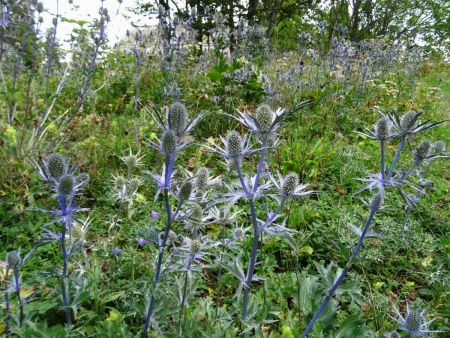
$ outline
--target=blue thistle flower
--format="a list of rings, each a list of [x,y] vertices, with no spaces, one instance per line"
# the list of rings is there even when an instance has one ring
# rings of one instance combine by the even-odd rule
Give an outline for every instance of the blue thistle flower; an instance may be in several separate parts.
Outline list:
[[[419,312],[419,311],[414,309],[410,309],[409,304],[407,304],[407,311],[405,317],[402,316],[397,308],[394,305],[394,309],[398,317],[399,318],[390,317],[400,324],[400,330],[405,331],[411,336],[426,337],[428,333],[439,332],[443,331],[434,331],[428,329],[428,325],[436,319],[425,321],[425,310]]]

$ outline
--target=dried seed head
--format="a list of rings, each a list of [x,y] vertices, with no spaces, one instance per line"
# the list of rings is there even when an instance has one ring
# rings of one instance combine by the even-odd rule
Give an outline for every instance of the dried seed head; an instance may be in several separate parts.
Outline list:
[[[273,112],[269,106],[267,105],[260,105],[256,111],[256,121],[261,131],[265,132],[269,131],[272,125],[273,121]]]
[[[446,150],[446,146],[444,142],[445,141],[440,140],[436,142],[432,145],[432,150],[434,154],[440,154],[445,152]]]
[[[7,254],[7,264],[8,268],[16,270],[18,267],[20,263],[20,259],[19,255],[17,251],[13,251]]]
[[[198,240],[192,240],[190,244],[190,249],[191,253],[196,253],[200,252],[201,246],[201,242]]]
[[[59,180],[58,185],[58,193],[61,195],[67,196],[71,194],[73,192],[74,184],[74,178],[70,175],[65,175]]]
[[[299,183],[299,178],[297,174],[292,172],[288,174],[285,176],[282,186],[282,192],[287,196],[291,196],[295,191]]]
[[[376,135],[379,140],[383,140],[383,141],[388,139],[390,135],[391,125],[391,124],[388,118],[384,117],[377,122],[375,129]]]
[[[402,130],[406,130],[410,129],[413,125],[417,123],[417,121],[416,117],[418,113],[415,111],[411,110],[403,115],[400,120],[400,126]],[[414,121],[415,119],[415,123]]]
[[[202,167],[197,171],[196,180],[196,186],[201,190],[206,190],[208,187],[209,175],[209,171],[206,167]]]
[[[49,172],[50,176],[55,179],[59,179],[65,172],[66,164],[66,162],[63,156],[57,153],[53,153],[48,157],[47,161],[47,165]]]
[[[424,140],[418,145],[414,153],[414,157],[415,161],[420,162],[421,162],[426,159],[429,155],[432,147],[430,141],[426,140]]]
[[[161,144],[162,142],[162,149],[165,155],[169,156],[173,154],[176,148],[177,140],[177,138],[173,130],[168,130],[166,131],[165,131],[162,137]]]
[[[193,189],[193,185],[192,181],[188,180],[189,181],[185,181],[181,186],[179,192],[179,198],[182,200],[187,200],[190,196]]]
[[[405,328],[407,328],[409,332],[415,332],[419,331],[423,322],[423,316],[418,312],[414,310],[410,310],[405,319]]]
[[[242,139],[239,133],[235,131],[230,131],[227,137],[227,142],[226,146],[228,153],[228,155],[232,158],[236,158],[240,156],[242,152]]]
[[[178,102],[175,102],[170,106],[169,110],[168,121],[170,130],[171,129],[179,136],[182,134],[185,128],[187,119],[187,111],[185,107],[182,103]]]

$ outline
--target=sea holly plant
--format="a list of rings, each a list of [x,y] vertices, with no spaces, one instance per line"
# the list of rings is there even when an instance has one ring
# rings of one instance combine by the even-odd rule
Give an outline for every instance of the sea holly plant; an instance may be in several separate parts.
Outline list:
[[[223,195],[224,202],[233,204],[242,199],[249,204],[252,228],[252,247],[246,273],[236,274],[244,291],[242,307],[242,317],[244,321],[248,320],[249,296],[252,282],[255,276],[255,268],[257,260],[258,244],[258,238],[264,231],[270,235],[279,235],[284,239],[288,238],[293,231],[285,227],[284,223],[276,224],[280,217],[280,213],[287,200],[297,197],[310,195],[313,191],[307,190],[308,184],[299,184],[299,176],[295,173],[290,173],[283,177],[280,173],[276,179],[268,171],[267,154],[278,144],[277,140],[278,132],[289,115],[306,105],[306,102],[302,102],[289,112],[284,109],[272,110],[268,105],[261,105],[253,116],[239,111],[237,116],[231,115],[249,130],[250,134],[242,136],[236,131],[230,131],[226,138],[222,137],[223,148],[212,141],[205,149],[224,157],[233,171],[237,174],[238,181],[227,184],[228,192]],[[274,211],[267,211],[264,219],[258,219],[257,204],[258,200],[264,200],[268,198],[275,200],[278,204]],[[260,153],[255,175],[246,175],[243,171],[243,161],[248,157],[257,153]],[[235,266],[241,265],[235,262]],[[257,147],[253,144],[257,142]]]
[[[372,199],[371,203],[366,203],[370,211],[364,225],[361,229],[352,227],[352,230],[358,234],[359,238],[349,257],[345,267],[329,289],[324,299],[305,328],[301,336],[302,338],[306,337],[327,306],[334,294],[341,284],[352,265],[353,261],[362,247],[363,241],[370,234],[369,229],[377,213],[384,203],[386,190],[391,189],[399,191],[402,196],[406,196],[405,189],[409,188],[418,192],[422,192],[421,188],[416,186],[408,180],[417,167],[421,165],[424,160],[428,158],[431,145],[429,141],[425,141],[420,144],[413,153],[413,163],[409,169],[401,169],[395,170],[399,163],[400,156],[410,138],[413,136],[436,126],[443,122],[432,122],[428,120],[422,123],[419,119],[422,113],[411,110],[407,112],[400,117],[394,112],[389,112],[385,114],[378,120],[373,129],[369,129],[364,133],[358,132],[366,137],[380,142],[380,173],[371,174],[360,180],[367,183],[355,193],[358,194],[367,190],[372,191],[376,191]],[[391,163],[388,169],[385,164],[386,160],[385,155],[385,142],[399,140],[399,142]]]
[[[60,243],[63,260],[63,267],[60,276],[61,289],[63,308],[67,325],[71,325],[72,321],[72,315],[69,307],[68,266],[70,257],[81,248],[82,242],[76,239],[72,235],[72,230],[74,222],[80,222],[77,217],[77,213],[88,210],[75,205],[75,198],[81,191],[89,181],[89,175],[85,173],[75,174],[77,167],[58,153],[52,153],[41,165],[35,162],[35,167],[42,179],[51,190],[55,198],[58,202],[59,208],[53,210],[49,210],[40,208],[35,211],[50,213],[55,219],[46,225],[42,237],[42,244],[56,241]],[[51,230],[49,226],[55,224],[60,224],[60,233]]]
[[[153,287],[146,316],[144,327],[141,333],[142,338],[146,337],[148,332],[155,307],[156,297],[161,276],[163,258],[173,221],[179,216],[181,208],[186,201],[190,200],[193,194],[194,184],[192,179],[185,180],[177,187],[173,179],[176,172],[175,167],[175,161],[179,153],[186,148],[190,144],[189,133],[200,121],[204,115],[199,114],[189,121],[188,113],[186,108],[181,102],[174,102],[167,108],[164,118],[157,109],[153,107],[149,113],[162,132],[162,137],[157,142],[149,141],[149,146],[159,152],[164,158],[164,162],[161,174],[152,173],[148,171],[145,171],[157,188],[155,201],[162,192],[163,196],[166,214],[166,225],[164,230],[160,235],[156,236],[156,242],[158,249],[158,255],[153,280]],[[177,199],[175,211],[172,207],[170,197],[172,195]]]

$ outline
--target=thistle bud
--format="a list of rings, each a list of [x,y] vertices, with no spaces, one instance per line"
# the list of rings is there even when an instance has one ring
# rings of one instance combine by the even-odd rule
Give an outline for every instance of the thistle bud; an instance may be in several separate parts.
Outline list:
[[[391,124],[388,118],[384,117],[377,122],[375,128],[376,135],[378,139],[383,141],[388,139],[390,135]]]
[[[418,114],[417,112],[412,110],[406,113],[401,117],[400,122],[400,126],[402,130],[407,130],[411,128],[417,121],[416,117]]]
[[[444,142],[445,141],[440,140],[436,142],[432,145],[432,150],[433,154],[440,154],[445,152],[446,150],[446,146]]]
[[[431,144],[430,141],[426,140],[424,140],[418,145],[414,153],[414,158],[416,162],[421,162],[427,158],[429,156],[431,148]]]
[[[268,105],[260,105],[256,111],[256,115],[255,119],[259,127],[260,131],[266,132],[269,131],[272,125],[273,121],[273,113],[271,109]]]
[[[58,154],[59,153],[54,153],[49,156],[47,160],[47,166],[50,176],[55,179],[59,179],[65,172],[66,163],[65,160],[62,155]]]
[[[134,192],[138,190],[139,186],[142,184],[142,180],[137,177],[134,177],[130,179],[128,183],[130,190]]]
[[[20,259],[19,255],[17,251],[13,251],[7,254],[7,264],[8,268],[15,270],[17,270],[20,263]]]
[[[161,144],[162,142],[162,148],[165,155],[168,156],[172,155],[175,151],[177,142],[177,139],[175,134],[173,130],[169,130],[165,131],[162,137]]]
[[[239,133],[235,131],[230,131],[227,137],[226,147],[228,152],[228,155],[232,158],[236,158],[240,156],[242,152],[242,139]]]
[[[185,128],[186,124],[187,116],[187,111],[185,107],[182,103],[178,102],[174,102],[171,106],[170,105],[168,118],[169,128],[171,129],[175,132],[177,136],[180,136],[183,132]]]
[[[190,249],[191,253],[196,253],[200,252],[201,246],[201,242],[198,240],[192,240],[190,244]]]
[[[209,172],[207,168],[206,167],[202,167],[197,171],[196,180],[196,185],[200,190],[204,190],[208,188],[209,174]]]
[[[292,172],[285,176],[282,186],[282,190],[283,194],[287,196],[291,196],[295,191],[299,183],[299,178],[297,174]]]
[[[187,200],[190,196],[193,189],[193,183],[189,180],[188,180],[181,185],[179,192],[179,196],[180,200]]]
[[[65,175],[59,180],[58,185],[58,194],[66,196],[70,195],[73,191],[74,185],[74,180],[72,176],[70,175]]]

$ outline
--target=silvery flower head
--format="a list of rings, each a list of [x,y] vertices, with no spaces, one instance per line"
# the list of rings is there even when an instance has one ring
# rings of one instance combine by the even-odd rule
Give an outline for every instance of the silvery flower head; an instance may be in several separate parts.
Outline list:
[[[186,108],[182,103],[178,102],[174,102],[169,108],[168,113],[168,120],[169,128],[174,131],[177,136],[181,136],[183,133],[185,129],[187,121],[187,112]]]
[[[418,163],[420,163],[427,159],[431,152],[432,146],[431,142],[427,140],[425,140],[421,142],[414,151],[414,160]]]
[[[210,145],[204,146],[208,151],[219,154],[228,160],[232,160],[234,164],[235,160],[239,160],[243,157],[252,154],[255,150],[252,149],[250,142],[250,138],[246,136],[242,137],[238,132],[234,131],[230,131],[225,139],[221,135],[220,138],[224,146],[225,147],[221,147],[213,141],[209,140]]]
[[[388,114],[389,119],[391,120],[395,129],[395,136],[400,137],[405,137],[417,134],[417,133],[427,130],[436,126],[444,121],[432,122],[428,120],[424,122],[420,122],[420,117],[422,113],[412,110],[407,112],[400,117],[393,113]]]
[[[309,195],[315,192],[311,190],[304,190],[309,187],[309,184],[305,184],[299,183],[299,178],[297,174],[292,172],[288,174],[284,177],[278,172],[278,179],[270,175],[271,180],[273,184],[276,188],[278,192],[278,194],[286,198],[291,198],[305,196]],[[275,197],[276,195],[272,196]]]
[[[238,116],[226,114],[229,116],[233,117],[252,133],[256,135],[259,140],[263,140],[272,141],[275,137],[278,131],[282,127],[282,122],[287,116],[286,110],[280,108],[275,111],[273,111],[268,105],[264,104],[258,107],[255,113],[255,116],[253,117],[245,113],[237,110]]]
[[[409,304],[407,304],[407,312],[404,318],[397,309],[394,305],[394,309],[398,317],[396,318],[390,317],[400,324],[400,330],[405,331],[412,336],[426,337],[428,333],[439,332],[443,331],[433,331],[428,329],[428,325],[434,321],[435,319],[430,320],[425,322],[425,310],[419,311],[414,309],[410,309]]]
[[[47,182],[57,195],[72,196],[79,192],[81,188],[85,186],[89,180],[89,175],[86,173],[80,173],[79,175],[75,176],[76,167],[70,164],[71,163],[58,153],[53,153],[44,160],[42,166],[36,163],[34,165],[39,174],[44,181]]]
[[[209,183],[209,171],[206,167],[202,167],[197,171],[195,184],[197,188],[201,190],[205,190],[208,189]]]
[[[121,159],[127,167],[131,168],[135,168],[140,166],[142,165],[142,161],[141,161],[143,157],[139,157],[140,152],[134,154],[130,148],[129,150],[129,154],[122,156]]]
[[[7,260],[6,258],[7,263],[7,267],[16,271],[19,267],[21,263],[20,254],[18,251],[12,251],[7,254]]]

